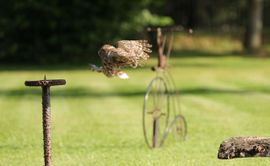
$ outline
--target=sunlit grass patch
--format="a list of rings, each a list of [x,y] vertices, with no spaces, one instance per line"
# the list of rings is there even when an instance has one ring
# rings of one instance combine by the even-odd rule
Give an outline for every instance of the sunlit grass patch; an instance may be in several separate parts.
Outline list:
[[[269,123],[270,111],[270,60],[266,59],[241,57],[232,55],[222,57],[186,57],[180,58],[173,55],[170,61],[172,65],[171,69],[177,88],[180,93],[180,103],[183,115],[186,117],[188,125],[188,134],[186,142],[167,142],[164,147],[154,150],[148,149],[143,139],[142,124],[142,112],[143,96],[148,83],[156,75],[148,68],[155,64],[155,59],[151,59],[144,67],[134,70],[126,69],[131,78],[123,81],[116,78],[107,78],[101,74],[92,72],[82,68],[67,70],[68,69],[46,70],[24,69],[10,71],[0,70],[0,165],[43,165],[41,113],[41,89],[24,87],[24,80],[42,79],[44,74],[49,78],[61,78],[66,79],[68,85],[60,87],[51,87],[53,160],[54,165],[179,165],[266,165],[270,165],[270,160],[266,158],[237,159],[226,161],[217,159],[217,151],[220,143],[227,137],[252,135],[263,136],[269,136],[270,127]]]

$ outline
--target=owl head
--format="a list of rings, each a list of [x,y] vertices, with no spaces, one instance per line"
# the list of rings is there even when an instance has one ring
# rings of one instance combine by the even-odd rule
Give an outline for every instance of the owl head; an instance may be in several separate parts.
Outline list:
[[[116,47],[114,47],[110,45],[106,44],[102,46],[98,52],[98,55],[101,57],[108,55],[111,50],[115,48]]]

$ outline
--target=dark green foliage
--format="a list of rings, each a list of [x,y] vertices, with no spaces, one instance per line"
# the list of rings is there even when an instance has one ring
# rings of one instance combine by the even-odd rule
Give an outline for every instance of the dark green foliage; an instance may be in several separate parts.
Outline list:
[[[166,12],[179,24],[185,25],[185,26],[194,28],[201,27],[211,28],[229,25],[230,26],[239,26],[243,25],[244,18],[245,14],[246,4],[246,0],[215,0],[217,1],[209,0],[183,0],[179,1],[169,0],[166,3],[167,9],[166,7]]]
[[[210,0],[178,0],[180,1],[172,0],[166,0],[165,7],[166,14],[172,17],[177,24],[181,24],[187,27],[198,28],[209,28],[232,27],[239,27],[244,26],[247,19],[248,12],[247,4],[248,0],[214,0],[216,1]],[[270,11],[268,10],[270,6],[270,0],[264,0],[264,23],[266,26],[270,26],[270,20],[269,22]]]
[[[121,0],[116,1],[114,0],[67,0],[63,1],[59,0],[27,0],[23,1],[19,0],[11,0],[9,1],[1,1],[0,8],[0,62],[8,62],[39,63],[73,62],[74,63],[93,60],[96,55],[97,49],[105,42],[109,42],[121,36],[126,36],[131,32],[123,31],[122,23],[132,21],[133,16],[139,13],[141,9],[147,5],[144,0],[131,1]]]
[[[221,30],[229,30],[235,27],[243,29],[246,21],[248,11],[247,9],[246,0],[164,0],[95,0],[7,0],[9,1],[0,0],[0,63],[36,63],[40,64],[57,63],[72,63],[89,62],[97,59],[97,51],[103,43],[112,42],[119,39],[135,39],[142,28],[148,25],[165,25],[173,23],[180,24],[187,28],[201,28]],[[264,26],[270,26],[269,13],[270,1],[264,0]],[[171,17],[159,17],[162,15],[167,15]]]

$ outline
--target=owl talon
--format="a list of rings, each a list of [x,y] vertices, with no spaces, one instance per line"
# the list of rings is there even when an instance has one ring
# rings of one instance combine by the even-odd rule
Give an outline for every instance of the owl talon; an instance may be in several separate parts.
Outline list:
[[[118,72],[116,75],[121,79],[128,79],[129,77],[126,73],[122,72]]]

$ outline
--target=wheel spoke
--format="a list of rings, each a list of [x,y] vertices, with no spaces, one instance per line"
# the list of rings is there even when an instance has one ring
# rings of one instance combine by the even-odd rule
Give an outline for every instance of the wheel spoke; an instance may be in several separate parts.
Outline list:
[[[160,77],[156,77],[156,78],[152,80],[148,87],[147,91],[145,95],[144,108],[143,121],[143,125],[145,140],[149,147],[157,147],[161,145],[161,141],[167,126],[168,112],[168,105],[167,96],[168,94],[166,93],[167,89],[166,84],[162,78]]]

